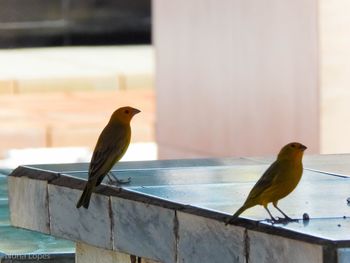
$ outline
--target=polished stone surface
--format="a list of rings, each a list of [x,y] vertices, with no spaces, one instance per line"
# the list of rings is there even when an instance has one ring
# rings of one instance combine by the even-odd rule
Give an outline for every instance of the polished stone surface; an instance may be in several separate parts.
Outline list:
[[[112,209],[114,216],[114,249],[125,252],[129,254],[150,258],[161,262],[168,263],[175,262],[176,256],[176,244],[175,221],[175,211],[172,210],[125,199],[112,197]]]
[[[229,215],[238,209],[244,202],[250,190],[275,157],[250,157],[252,158],[222,159],[200,159],[134,162],[128,162],[120,163],[113,168],[115,175],[122,179],[131,178],[131,183],[122,187],[130,190],[171,201]],[[343,217],[350,217],[350,207],[346,201],[350,194],[350,155],[311,155],[304,158],[304,171],[303,176],[298,186],[291,194],[280,201],[279,206],[283,211],[293,218],[302,219],[302,215],[306,213],[311,217],[310,223],[306,226],[301,222],[275,226],[301,233],[331,240],[350,240],[350,227],[347,219],[343,221]],[[62,172],[75,177],[86,178],[86,164],[72,164],[70,165],[36,165],[37,168],[52,170],[56,172]],[[268,218],[267,212],[260,206],[256,206],[245,211],[241,217],[257,220],[264,220]],[[271,212],[277,216],[281,216],[279,212],[270,205]],[[345,175],[345,178],[337,176],[340,174]],[[338,227],[339,223],[343,227]]]
[[[152,178],[158,178],[158,185],[147,185],[153,183],[149,180],[145,180],[144,184],[138,186],[131,184],[130,189],[147,194],[159,197],[177,202],[223,213],[231,214],[239,208],[243,203],[250,190],[263,172],[268,167],[265,165],[250,166],[241,166],[207,169],[198,168],[194,169],[168,170],[159,170],[149,171],[153,174]],[[279,207],[290,216],[301,220],[303,213],[308,213],[311,219],[309,224],[306,228],[302,222],[277,226],[283,228],[332,240],[350,240],[350,232],[344,231],[344,229],[350,229],[348,220],[343,220],[343,217],[350,217],[350,208],[347,204],[346,200],[350,195],[350,179],[337,177],[305,170],[301,181],[295,191],[279,202]],[[264,208],[257,206],[245,211],[242,215],[242,217],[258,220],[263,220],[269,217]],[[324,227],[335,220],[331,220],[331,218],[342,221],[343,228]],[[137,184],[137,173],[130,174],[135,184]],[[271,207],[271,210],[274,215],[281,216],[278,211]]]
[[[97,187],[92,197],[91,210],[81,211],[75,208],[75,204],[85,183],[82,179],[86,179],[88,164],[44,165],[21,167],[15,170],[11,177],[20,181],[35,180],[48,182],[50,225],[50,230],[59,236],[71,239],[95,246],[163,262],[222,262],[228,259],[238,262],[296,262],[304,262],[346,262],[350,245],[350,207],[347,203],[347,199],[350,195],[350,177],[346,174],[340,175],[340,171],[346,172],[347,155],[341,156],[339,168],[334,174],[327,167],[322,162],[327,162],[331,164],[338,162],[338,155],[329,156],[306,156],[303,176],[298,186],[291,194],[280,201],[279,206],[286,214],[300,221],[284,224],[272,224],[266,220],[268,216],[263,207],[257,206],[246,210],[237,221],[230,225],[225,225],[224,221],[243,204],[250,190],[272,161],[271,157],[260,157],[228,159],[175,160],[143,162],[121,162],[113,168],[114,174],[121,179],[131,178],[131,183],[120,187],[102,185]],[[301,220],[304,213],[309,214],[310,220]],[[270,207],[274,216],[280,216],[278,211]],[[23,197],[18,191],[18,197],[21,201]],[[100,234],[104,231],[104,240]],[[79,226],[83,222],[84,227]]]
[[[177,215],[179,224],[178,255],[178,262],[191,262],[195,263],[199,262],[206,263],[216,263],[226,262],[227,259],[231,259],[231,262],[245,262],[245,229],[242,227],[230,225],[225,226],[223,223],[207,218],[189,214],[188,213],[178,212]]]
[[[109,210],[109,201],[106,196],[98,195],[93,195],[88,209],[83,208],[77,209],[76,204],[81,194],[81,191],[74,190],[74,191],[68,188],[54,185],[49,185],[48,189],[49,195],[50,223],[50,229],[52,234],[56,236],[75,241],[85,240],[89,240],[92,245],[103,248],[112,249],[112,241],[111,224]]]
[[[250,231],[249,229],[248,233],[249,241],[250,242],[248,254],[248,262],[255,263],[266,263],[277,262],[292,263],[297,262],[318,263],[323,261],[323,251],[322,246],[299,241],[272,235],[255,231]]]
[[[35,229],[40,232],[48,234],[50,233],[49,220],[49,212],[47,198],[47,182],[42,180],[36,180],[24,177],[8,177],[8,190],[11,194],[9,198],[9,205],[11,213],[10,214],[11,224],[17,226],[30,229]]]

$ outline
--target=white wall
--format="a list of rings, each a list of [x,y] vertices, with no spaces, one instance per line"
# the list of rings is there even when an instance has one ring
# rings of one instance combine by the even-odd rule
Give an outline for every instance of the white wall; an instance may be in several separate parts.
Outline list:
[[[320,0],[320,53],[321,107],[321,152],[326,153],[339,153],[350,152],[350,18],[349,14],[350,6],[350,2],[346,0],[337,0],[333,1],[325,0]]]
[[[274,154],[286,143],[296,140],[308,146],[308,153],[315,153],[319,151],[319,100],[318,77],[318,8],[316,0],[267,0],[263,1],[257,0],[153,0],[153,39],[156,51],[157,128],[157,141],[161,158],[201,157],[210,156],[233,156]]]

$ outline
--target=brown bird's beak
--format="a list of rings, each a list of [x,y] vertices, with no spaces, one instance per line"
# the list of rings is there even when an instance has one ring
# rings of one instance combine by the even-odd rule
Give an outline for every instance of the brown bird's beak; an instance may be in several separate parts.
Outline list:
[[[135,108],[133,108],[133,115],[135,115],[141,112],[141,111]]]
[[[304,151],[308,148],[307,147],[301,144],[300,147],[301,150]]]

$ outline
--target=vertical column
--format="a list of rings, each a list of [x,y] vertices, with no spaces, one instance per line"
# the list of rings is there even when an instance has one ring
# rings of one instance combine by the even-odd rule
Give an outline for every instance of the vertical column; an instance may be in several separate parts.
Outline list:
[[[160,158],[259,155],[275,153],[287,142],[297,140],[303,142],[309,147],[308,153],[319,152],[319,99],[318,76],[318,8],[316,0],[277,1],[211,0],[195,0],[161,1],[153,0],[153,35],[156,53],[157,127],[157,141],[159,145]]]

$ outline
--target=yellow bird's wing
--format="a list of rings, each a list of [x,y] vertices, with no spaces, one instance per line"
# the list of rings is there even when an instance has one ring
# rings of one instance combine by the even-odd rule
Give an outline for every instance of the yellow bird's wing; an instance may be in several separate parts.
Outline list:
[[[281,174],[283,174],[285,170],[285,166],[283,162],[276,160],[264,173],[254,186],[250,192],[249,194],[246,202],[256,200],[265,192],[272,187]]]

